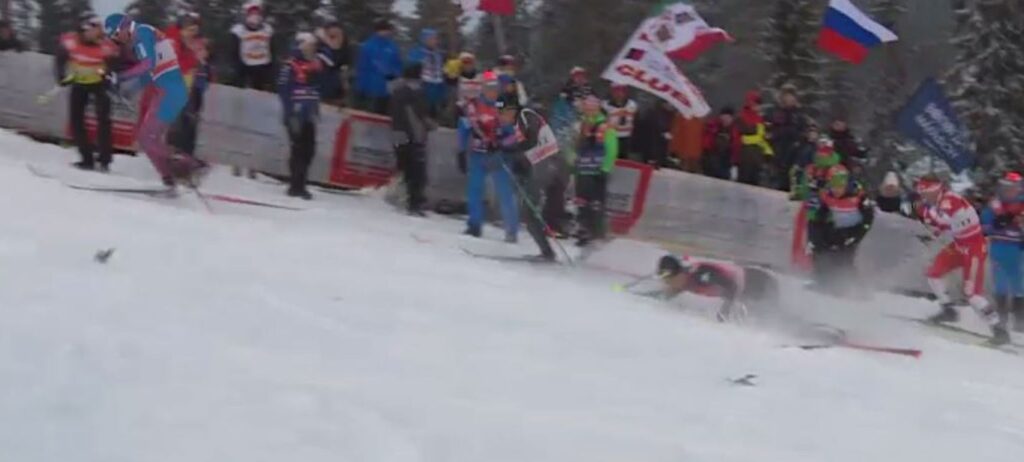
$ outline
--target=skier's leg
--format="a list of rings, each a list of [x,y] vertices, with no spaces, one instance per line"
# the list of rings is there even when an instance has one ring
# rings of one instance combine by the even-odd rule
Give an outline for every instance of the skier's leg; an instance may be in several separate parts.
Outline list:
[[[974,310],[992,326],[997,326],[1001,325],[1000,317],[984,294],[985,286],[985,266],[987,259],[987,252],[986,245],[982,244],[965,250],[961,255],[963,261],[962,267],[964,282],[964,293],[968,297],[968,301]]]
[[[108,166],[112,161],[112,129],[111,106],[111,99],[104,85],[99,84],[92,90],[97,118],[98,126],[98,140],[99,163],[103,166]]]
[[[563,222],[566,214],[565,208],[566,196],[566,192],[568,185],[568,179],[565,175],[559,174],[546,186],[544,194],[543,216],[544,220],[555,233],[565,233]]]
[[[467,198],[468,226],[467,233],[478,236],[481,234],[484,217],[484,191],[486,175],[486,154],[478,152],[470,152],[467,156],[467,190],[466,194]]]
[[[85,114],[89,96],[89,92],[86,86],[80,85],[72,85],[69,98],[71,125],[73,138],[81,157],[81,161],[77,165],[83,168],[87,168],[91,169],[94,163],[93,152],[93,148],[87,134],[85,119]]]
[[[962,258],[954,244],[950,244],[941,251],[935,258],[926,273],[927,281],[942,309],[941,312],[931,317],[930,320],[934,322],[956,322],[959,318],[957,312],[953,307],[944,278],[950,272],[958,268],[962,265]]]
[[[508,170],[500,165],[502,161],[499,153],[489,160],[493,163],[490,168],[501,211],[503,224],[506,234],[506,240],[510,242],[516,242],[520,224],[520,218],[518,209],[518,205],[512,183],[513,179]]]

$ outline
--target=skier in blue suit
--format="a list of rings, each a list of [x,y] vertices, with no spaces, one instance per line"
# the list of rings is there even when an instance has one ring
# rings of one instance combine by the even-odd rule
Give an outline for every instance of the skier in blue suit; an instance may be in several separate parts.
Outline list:
[[[195,180],[194,176],[205,172],[207,164],[190,156],[174,155],[174,150],[167,142],[167,133],[188,102],[188,90],[175,53],[173,42],[152,26],[138,23],[124,14],[116,13],[107,17],[104,24],[105,33],[115,42],[130,49],[137,61],[133,67],[116,74],[110,74],[106,77],[115,90],[123,83],[132,82],[137,90],[151,85],[155,87],[157,96],[141,116],[136,132],[137,142],[159,173],[166,186],[173,188],[177,179]]]
[[[1024,256],[1024,230],[1022,226],[1024,211],[1024,178],[1020,174],[1011,172],[1000,180],[997,194],[982,212],[981,219],[983,230],[990,241],[990,257],[993,269],[995,298],[998,310],[1003,322],[1007,322],[1011,311],[1015,318],[1013,329],[1019,332],[1024,332],[1024,274],[1021,267]]]

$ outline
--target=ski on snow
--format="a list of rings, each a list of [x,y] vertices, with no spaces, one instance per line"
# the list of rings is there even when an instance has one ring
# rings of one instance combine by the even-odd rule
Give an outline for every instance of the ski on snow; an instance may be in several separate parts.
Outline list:
[[[493,255],[480,253],[461,247],[460,248],[463,252],[471,257],[503,262],[519,262],[535,264],[541,264],[556,265],[560,263],[555,260],[550,260],[537,255],[523,255],[515,256]]]
[[[947,324],[935,323],[925,319],[906,316],[894,315],[885,315],[890,318],[919,325],[939,334],[945,339],[959,343],[986,348],[1018,356],[1024,355],[1024,345],[1015,342],[1005,345],[993,345],[989,343],[990,337],[955,325]]]
[[[172,197],[173,190],[165,187],[111,187],[71,184],[66,184],[66,186],[72,189],[89,191],[115,193],[147,195],[157,197]]]

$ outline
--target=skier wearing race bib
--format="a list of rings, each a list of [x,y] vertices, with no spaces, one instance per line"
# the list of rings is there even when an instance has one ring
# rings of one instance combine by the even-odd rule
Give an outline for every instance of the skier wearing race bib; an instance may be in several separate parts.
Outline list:
[[[205,172],[206,163],[192,157],[175,155],[166,140],[168,131],[188,102],[188,91],[176,57],[172,41],[164,37],[160,31],[149,25],[137,23],[124,14],[116,13],[107,17],[104,24],[105,33],[115,42],[130,49],[137,61],[132,67],[119,73],[105,75],[115,91],[121,83],[134,83],[136,87],[154,87],[157,95],[151,104],[140,115],[140,122],[136,130],[137,142],[157,170],[166,186],[174,187],[176,180],[195,180],[194,175]]]
[[[734,319],[739,320],[746,318],[751,308],[760,314],[777,309],[779,304],[779,286],[774,276],[761,268],[745,267],[725,262],[698,261],[688,256],[678,257],[671,255],[666,255],[659,260],[657,271],[664,285],[663,289],[650,295],[656,295],[666,299],[670,299],[686,292],[704,296],[721,298],[723,302],[716,314],[717,319],[723,322]]]
[[[545,220],[543,211],[552,207],[551,202],[564,202],[567,185],[570,174],[568,164],[559,150],[558,143],[553,131],[541,115],[530,109],[525,109],[520,105],[518,96],[500,100],[501,110],[500,116],[503,126],[515,126],[518,130],[508,130],[508,136],[500,140],[500,145],[505,154],[505,163],[513,173],[515,181],[520,185],[523,216],[528,231],[541,251],[540,260],[554,261],[556,256],[548,239],[555,232]]]
[[[1005,322],[1012,310],[1014,318],[1013,330],[1024,333],[1024,275],[1022,269],[1024,234],[1022,227],[1022,216],[1024,216],[1024,178],[1019,173],[1011,172],[999,181],[998,192],[981,214],[982,227],[989,240],[994,282],[994,294],[998,312]]]
[[[985,266],[988,254],[987,245],[978,214],[970,202],[961,196],[949,190],[948,186],[933,175],[927,175],[918,180],[916,187],[920,200],[914,207],[918,218],[937,235],[949,235],[953,240],[937,254],[927,272],[928,282],[941,305],[941,312],[931,317],[930,321],[937,323],[955,323],[959,316],[948,293],[944,278],[950,272],[959,269],[963,272],[963,291],[973,309],[992,326],[993,337],[990,342],[997,345],[1008,343],[1010,339],[1005,325],[984,295],[985,279]]]

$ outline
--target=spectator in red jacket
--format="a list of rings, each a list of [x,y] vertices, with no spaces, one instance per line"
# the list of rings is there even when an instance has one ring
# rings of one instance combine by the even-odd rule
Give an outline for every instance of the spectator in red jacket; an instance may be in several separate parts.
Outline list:
[[[731,107],[723,107],[719,113],[718,118],[709,122],[705,128],[703,144],[703,171],[706,175],[725,180],[730,179],[730,170],[732,166],[738,164],[741,146],[741,138],[738,126],[735,121],[735,110]]]

